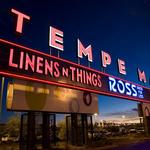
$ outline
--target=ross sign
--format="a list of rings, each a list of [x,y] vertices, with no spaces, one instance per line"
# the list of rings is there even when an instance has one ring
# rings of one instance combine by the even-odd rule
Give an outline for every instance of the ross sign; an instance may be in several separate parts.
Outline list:
[[[86,113],[91,114],[98,113],[98,98],[96,94],[86,92],[72,89],[55,86],[40,83],[34,82],[15,79],[13,83],[9,83],[7,93],[7,109],[12,110],[26,111],[30,110],[37,111],[41,111],[69,113]]]
[[[100,94],[128,99],[133,100],[146,102],[150,102],[150,89],[133,83],[107,74],[75,63],[53,56],[19,45],[5,40],[0,39],[0,75],[16,78],[24,79],[32,81],[36,81],[42,83],[46,83],[52,85],[84,91],[92,93]]]

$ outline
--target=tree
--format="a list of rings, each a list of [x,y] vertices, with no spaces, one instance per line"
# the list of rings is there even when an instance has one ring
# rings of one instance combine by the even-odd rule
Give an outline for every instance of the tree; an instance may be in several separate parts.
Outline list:
[[[10,117],[7,122],[5,126],[5,131],[11,136],[16,136],[16,138],[19,134],[20,122],[20,116],[19,115],[15,115],[15,116]]]
[[[6,133],[5,128],[5,124],[0,124],[0,137],[1,137]]]
[[[66,136],[66,124],[64,120],[60,121],[59,121],[57,125],[57,137],[61,140],[65,140]]]

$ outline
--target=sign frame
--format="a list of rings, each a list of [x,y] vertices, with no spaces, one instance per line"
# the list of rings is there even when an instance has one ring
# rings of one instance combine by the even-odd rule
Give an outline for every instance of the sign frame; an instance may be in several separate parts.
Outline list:
[[[0,71],[0,75],[6,76],[9,77],[23,79],[33,81],[37,81],[37,82],[49,84],[63,87],[68,88],[79,90],[85,91],[98,94],[102,94],[103,95],[116,97],[126,99],[142,102],[150,103],[150,100],[146,99],[142,99],[135,97],[131,97],[124,95],[118,94],[111,92],[107,91],[109,92],[100,91],[102,90],[88,89],[83,87],[71,85],[69,84],[59,82],[55,82],[47,80],[31,77],[23,75],[15,74],[10,72]],[[75,66],[89,71],[94,72],[101,75],[108,77],[110,77],[114,78],[118,80],[123,80],[121,81],[127,82],[131,84],[133,84],[149,91],[150,91],[150,88],[145,87],[129,81],[122,79],[118,77],[116,77],[112,75],[106,74],[108,73],[101,72],[97,70],[84,66],[81,65],[70,61],[69,60],[65,60],[61,58],[44,53],[30,48],[28,48],[24,46],[11,42],[1,39],[0,38],[0,43],[3,43],[18,47],[19,48],[21,48],[31,52],[37,53],[37,54],[52,58]]]

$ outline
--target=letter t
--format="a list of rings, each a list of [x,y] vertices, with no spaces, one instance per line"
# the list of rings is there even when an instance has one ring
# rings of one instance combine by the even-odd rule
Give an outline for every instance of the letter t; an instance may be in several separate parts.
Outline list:
[[[23,23],[24,18],[28,20],[30,20],[30,16],[28,16],[14,9],[11,9],[11,13],[12,12],[18,16],[17,19],[16,32],[22,33]]]

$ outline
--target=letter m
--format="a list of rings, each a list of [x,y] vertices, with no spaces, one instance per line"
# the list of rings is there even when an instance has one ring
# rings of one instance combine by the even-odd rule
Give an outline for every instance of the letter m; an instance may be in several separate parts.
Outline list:
[[[79,39],[78,40],[78,56],[79,58],[83,58],[83,54],[84,56],[88,56],[88,61],[92,62],[93,60],[92,52],[92,48],[90,44],[89,46],[85,48],[82,43],[81,43]]]

